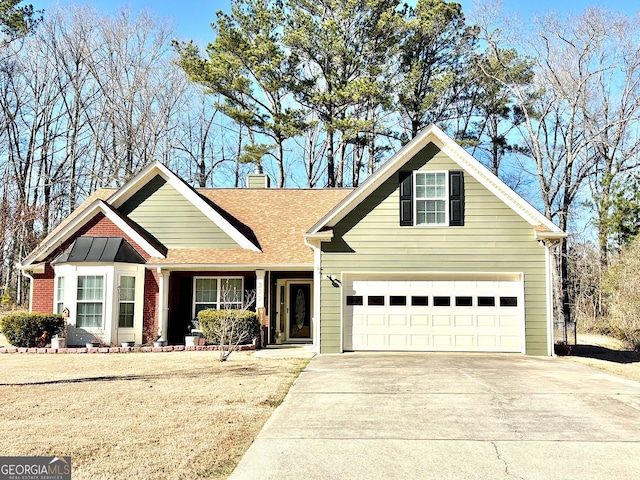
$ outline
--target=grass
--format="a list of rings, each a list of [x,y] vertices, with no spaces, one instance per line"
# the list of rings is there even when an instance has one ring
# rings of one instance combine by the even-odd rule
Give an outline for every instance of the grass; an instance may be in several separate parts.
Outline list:
[[[627,349],[622,341],[613,338],[600,335],[588,334],[578,334],[578,345],[573,348],[573,354],[564,358],[633,380],[640,382],[640,355]]]
[[[274,359],[256,358],[245,352],[235,352],[226,363],[219,362],[217,352],[173,352],[152,354],[10,354],[2,355],[2,369],[0,375],[0,426],[4,439],[0,444],[0,456],[72,455],[73,479],[111,479],[116,478],[165,479],[227,478],[274,409],[283,399],[293,381],[309,361],[304,359]]]

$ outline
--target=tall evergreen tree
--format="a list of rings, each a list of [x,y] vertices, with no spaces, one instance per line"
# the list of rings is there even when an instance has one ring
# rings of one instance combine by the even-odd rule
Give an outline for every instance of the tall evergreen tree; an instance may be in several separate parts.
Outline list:
[[[471,56],[475,43],[475,30],[466,26],[460,3],[443,0],[418,0],[416,7],[407,8],[401,50],[398,67],[399,73],[398,86],[398,108],[404,130],[402,138],[406,141],[415,137],[423,128],[432,123],[444,123],[456,117],[456,104],[462,96],[466,86],[463,80],[469,78],[465,74],[470,65]]]
[[[315,113],[324,126],[326,138],[327,186],[344,186],[344,157],[347,144],[355,140],[360,132],[369,132],[376,119],[372,114],[384,101],[387,89],[384,74],[389,71],[395,52],[400,19],[398,0],[291,0],[288,4],[289,21],[286,26],[285,42],[299,57],[300,62],[297,69],[296,95],[300,102]],[[366,110],[370,115],[363,114]]]
[[[245,146],[243,160],[260,165],[264,155],[272,152],[277,164],[279,188],[285,185],[285,140],[302,132],[303,126],[301,110],[290,101],[291,71],[294,59],[281,43],[281,35],[284,13],[280,3],[267,0],[233,0],[231,14],[218,12],[216,21],[213,25],[216,35],[215,41],[207,46],[207,58],[203,58],[194,43],[174,43],[180,55],[180,64],[193,80],[207,87],[211,93],[220,95],[226,101],[219,107],[227,116],[259,135],[266,137],[273,143],[267,144],[259,143],[259,138],[254,142]]]

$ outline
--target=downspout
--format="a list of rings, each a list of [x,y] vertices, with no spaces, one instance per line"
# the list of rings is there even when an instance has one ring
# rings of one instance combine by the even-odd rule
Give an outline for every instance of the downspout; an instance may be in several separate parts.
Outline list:
[[[321,250],[320,246],[321,242],[318,242],[317,245],[309,242],[305,236],[304,241],[305,245],[306,245],[313,249],[314,255],[313,286],[313,316],[312,320],[313,330],[313,349],[318,355],[320,352],[320,328],[321,310],[320,306],[321,302]]]

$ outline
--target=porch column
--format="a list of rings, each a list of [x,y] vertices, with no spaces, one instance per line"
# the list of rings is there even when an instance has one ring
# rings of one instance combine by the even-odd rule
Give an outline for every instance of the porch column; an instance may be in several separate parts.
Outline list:
[[[165,271],[157,267],[159,292],[158,297],[158,334],[161,340],[166,340],[166,336],[168,325],[168,314],[169,306],[168,308],[169,290],[169,272]]]
[[[256,309],[260,308],[265,306],[264,298],[265,286],[265,270],[257,269],[256,272]]]

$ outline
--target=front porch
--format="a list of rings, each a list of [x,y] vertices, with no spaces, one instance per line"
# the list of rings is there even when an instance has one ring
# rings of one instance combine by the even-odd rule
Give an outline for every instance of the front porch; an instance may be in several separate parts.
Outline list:
[[[222,299],[221,294],[225,285],[231,285],[243,295],[233,299],[232,307],[240,309],[244,306],[258,313],[264,330],[263,345],[289,344],[294,343],[298,344],[313,345],[314,325],[314,287],[312,270],[273,271],[257,269],[228,271],[224,270],[163,270],[158,272],[159,282],[158,329],[160,334],[171,345],[182,345],[185,341],[184,337],[190,333],[198,312],[205,308],[224,308],[229,299]],[[252,305],[245,305],[248,292],[255,292],[255,300]]]

